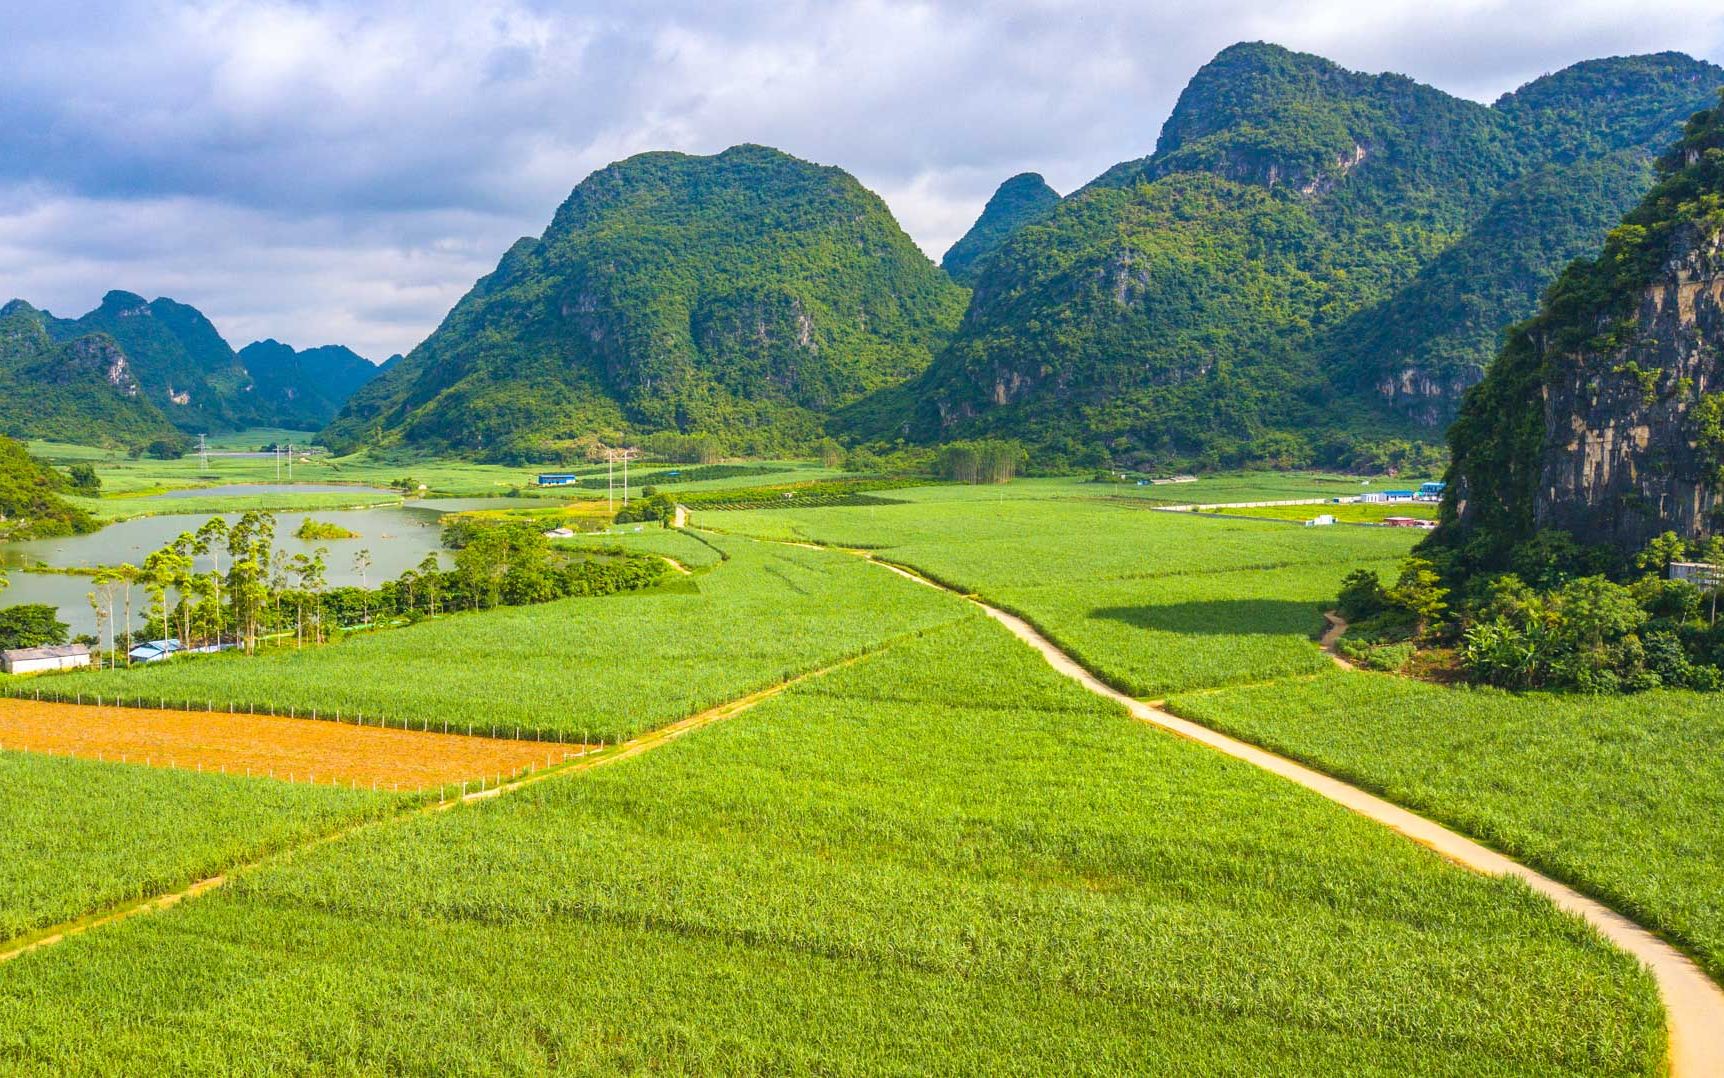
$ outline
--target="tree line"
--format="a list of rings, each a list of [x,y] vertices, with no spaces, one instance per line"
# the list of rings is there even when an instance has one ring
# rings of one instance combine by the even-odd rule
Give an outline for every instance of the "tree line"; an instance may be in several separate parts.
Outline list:
[[[600,555],[555,549],[534,523],[454,521],[443,533],[454,567],[446,569],[438,552],[429,553],[417,565],[373,588],[367,576],[375,561],[369,548],[354,552],[351,563],[360,585],[331,586],[329,549],[323,546],[290,554],[275,547],[276,519],[269,512],[253,511],[232,523],[216,516],[146,556],[141,565],[124,564],[96,570],[88,596],[99,630],[90,643],[129,665],[131,651],[140,640],[174,639],[186,650],[235,647],[253,654],[264,640],[291,640],[295,647],[324,642],[337,632],[376,626],[381,619],[413,621],[447,613],[544,602],[568,596],[598,595],[649,586],[661,579],[667,567],[659,559],[629,554]],[[7,646],[65,643],[66,627],[51,608],[31,605],[0,610],[0,637],[12,621],[32,639]],[[141,612],[142,628],[132,630]]]

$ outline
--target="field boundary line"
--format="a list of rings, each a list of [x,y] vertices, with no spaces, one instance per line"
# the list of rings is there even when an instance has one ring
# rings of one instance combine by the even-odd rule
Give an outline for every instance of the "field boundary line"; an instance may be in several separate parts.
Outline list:
[[[1027,620],[908,569],[859,551],[852,552],[893,572],[975,603],[989,616],[1042,655],[1049,665],[1087,690],[1123,706],[1134,719],[1202,745],[1290,781],[1398,833],[1458,865],[1487,877],[1514,877],[1567,913],[1585,922],[1602,937],[1640,961],[1655,980],[1667,1014],[1670,1078],[1711,1078],[1724,1073],[1724,990],[1682,951],[1622,913],[1452,829],[1326,773],[1149,704],[1111,686],[1048,639]]]
[[[39,929],[0,944],[0,965],[29,953],[51,947],[90,930],[166,909],[218,890],[240,874],[292,859],[297,855],[346,838],[367,829],[395,824],[496,798],[554,778],[573,776],[641,755],[695,731],[744,712],[795,687],[871,658],[910,639],[951,626],[957,619],[890,637],[824,667],[798,674],[643,733],[607,749],[574,758],[500,784],[440,801],[413,800],[404,810],[366,819],[230,866],[219,873],[168,892],[129,901]]]

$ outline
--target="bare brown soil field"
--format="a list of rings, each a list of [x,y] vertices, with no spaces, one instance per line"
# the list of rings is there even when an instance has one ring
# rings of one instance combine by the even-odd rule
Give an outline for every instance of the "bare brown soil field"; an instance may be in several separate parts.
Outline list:
[[[0,748],[114,761],[268,777],[285,780],[386,789],[414,790],[467,781],[495,780],[557,763],[585,749],[579,744],[528,741],[361,726],[331,721],[229,713],[67,704],[0,698]]]

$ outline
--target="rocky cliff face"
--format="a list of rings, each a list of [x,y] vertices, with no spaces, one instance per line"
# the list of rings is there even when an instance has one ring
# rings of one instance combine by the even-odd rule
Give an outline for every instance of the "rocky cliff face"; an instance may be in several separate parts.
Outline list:
[[[1536,317],[1514,328],[1484,380],[1470,392],[1450,433],[1453,462],[1444,522],[1430,544],[1457,552],[1463,567],[1490,569],[1513,565],[1520,545],[1560,530],[1583,544],[1630,556],[1666,530],[1695,540],[1724,530],[1719,493],[1724,490],[1724,111],[1724,105],[1691,118],[1680,142],[1657,163],[1659,182],[1608,236],[1599,257],[1575,262],[1549,290]]]
[[[1597,355],[1556,358],[1544,396],[1547,436],[1541,460],[1533,520],[1538,527],[1562,529],[1582,539],[1632,552],[1667,529],[1692,538],[1719,531],[1718,463],[1702,430],[1704,401],[1724,390],[1724,233],[1686,229],[1663,273],[1641,292],[1626,345]]]

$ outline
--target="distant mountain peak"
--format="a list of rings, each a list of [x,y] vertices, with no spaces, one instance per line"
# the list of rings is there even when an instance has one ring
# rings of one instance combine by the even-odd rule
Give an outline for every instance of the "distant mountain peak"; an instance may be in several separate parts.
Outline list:
[[[906,236],[882,200],[841,169],[811,163],[770,147],[744,143],[707,157],[665,151],[639,154],[591,173],[569,193],[540,239],[518,241],[452,310],[433,334],[353,399],[324,435],[331,446],[402,441],[496,458],[524,459],[606,431],[699,433],[723,436],[734,451],[783,452],[813,443],[830,411],[921,371],[961,317],[963,294]]]
[[[956,280],[967,285],[974,280],[976,265],[1020,228],[1044,216],[1060,203],[1060,196],[1037,172],[1024,172],[1007,179],[996,190],[973,225],[944,255],[940,266]]]
[[[103,296],[99,309],[117,312],[126,312],[148,307],[150,302],[138,294],[122,290],[111,290]]]

